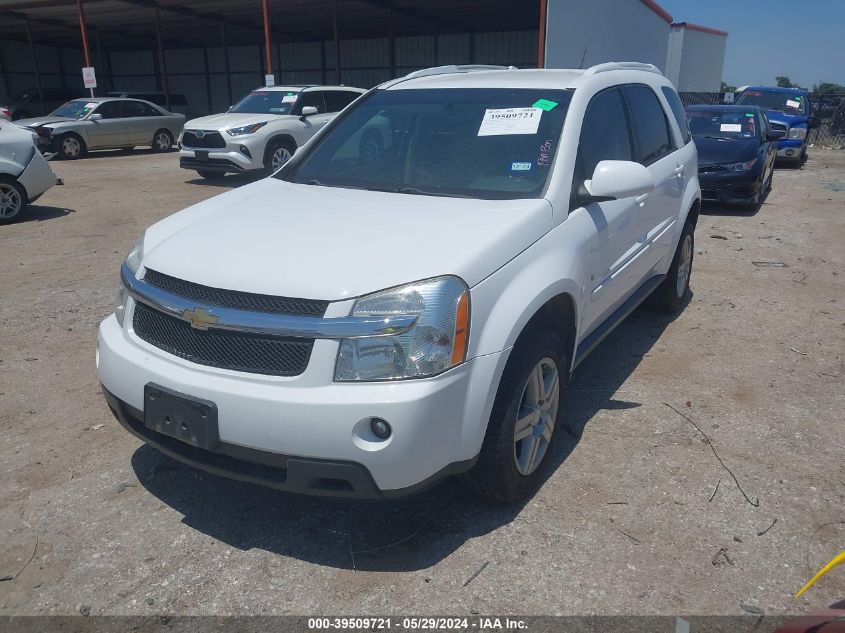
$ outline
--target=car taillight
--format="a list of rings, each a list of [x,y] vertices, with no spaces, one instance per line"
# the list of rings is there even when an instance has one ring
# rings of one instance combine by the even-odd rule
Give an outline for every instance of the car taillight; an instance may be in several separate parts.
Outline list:
[[[0,113],[10,118],[12,117],[12,113],[10,109],[4,107],[0,107]]]

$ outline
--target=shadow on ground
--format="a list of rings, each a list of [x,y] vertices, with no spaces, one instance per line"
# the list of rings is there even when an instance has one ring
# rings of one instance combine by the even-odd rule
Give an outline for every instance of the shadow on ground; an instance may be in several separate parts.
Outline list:
[[[64,217],[76,211],[72,209],[49,206],[42,206],[34,204],[28,207],[20,218],[19,223],[32,222],[37,222]]]
[[[200,177],[185,181],[188,184],[228,188],[237,187],[254,182],[264,177],[263,172],[256,174],[247,173],[241,174],[227,174],[221,177],[210,179]]]
[[[302,497],[218,477],[179,463],[145,445],[136,450],[131,462],[142,487],[183,515],[184,524],[240,550],[257,548],[329,567],[377,571],[414,571],[431,567],[460,548],[467,540],[492,532],[514,520],[525,504],[495,505],[479,500],[453,479],[409,499],[380,503],[351,502]],[[638,309],[579,366],[564,402],[566,428],[560,429],[548,458],[546,478],[574,451],[588,422],[601,410],[635,408],[641,403],[611,399],[674,317]]]

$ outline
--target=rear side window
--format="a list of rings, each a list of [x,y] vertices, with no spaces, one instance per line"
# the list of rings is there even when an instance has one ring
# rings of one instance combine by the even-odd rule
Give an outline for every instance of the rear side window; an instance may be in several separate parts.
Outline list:
[[[674,147],[664,111],[656,95],[649,87],[642,85],[632,85],[625,88],[634,135],[635,145],[635,161],[648,166],[673,151]]]
[[[359,96],[359,93],[349,91],[335,90],[331,90],[327,91],[324,91],[324,95],[326,103],[327,113],[339,112]]]
[[[309,91],[301,94],[296,104],[294,114],[300,115],[304,107],[312,106],[317,108],[318,112],[322,114],[327,112],[322,91]]]
[[[618,89],[610,89],[596,95],[590,102],[585,112],[579,143],[576,179],[580,182],[591,178],[597,164],[603,160],[632,160],[632,152],[630,134],[621,93]]]
[[[691,139],[691,134],[689,128],[687,119],[683,105],[676,91],[667,86],[663,86],[662,91],[669,104],[675,119],[681,131],[684,144],[687,144]]]

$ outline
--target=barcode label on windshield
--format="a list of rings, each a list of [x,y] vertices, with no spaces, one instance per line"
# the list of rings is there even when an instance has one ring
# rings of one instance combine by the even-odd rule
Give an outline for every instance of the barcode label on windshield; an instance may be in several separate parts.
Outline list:
[[[483,136],[530,134],[536,134],[544,111],[538,108],[529,107],[527,108],[487,109],[482,121],[477,136]]]

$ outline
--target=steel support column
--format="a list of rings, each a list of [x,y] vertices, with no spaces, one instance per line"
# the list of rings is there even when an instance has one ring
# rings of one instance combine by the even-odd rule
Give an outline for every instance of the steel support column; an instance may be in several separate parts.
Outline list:
[[[221,22],[221,34],[224,63],[224,68],[226,79],[227,96],[229,105],[227,108],[232,105],[232,94],[230,72],[228,49],[226,34],[226,26],[225,22]]]
[[[388,39],[389,55],[390,77],[392,79],[396,77],[395,39],[393,24],[393,4],[388,4]]]
[[[27,37],[31,54],[36,83],[36,87],[39,97],[41,116],[48,114],[45,111],[43,93],[39,68],[36,51],[32,37],[29,19],[25,22]]]
[[[264,31],[265,57],[265,66],[267,75],[273,75],[273,67],[271,55],[271,39],[269,17],[269,0],[262,0],[263,27]]]
[[[335,67],[336,81],[337,85],[341,85],[341,65],[340,44],[338,27],[337,6],[337,0],[333,0],[332,9],[333,27],[335,50]]]
[[[540,4],[540,14],[538,28],[538,60],[537,64],[538,68],[543,68],[545,64],[545,46],[547,22],[547,8],[548,0],[539,0]]]
[[[86,67],[90,67],[91,65],[88,41],[83,2],[83,0],[77,0],[77,9],[81,35],[83,50],[83,54]],[[92,87],[90,90],[91,97],[94,97],[94,90]]]
[[[169,111],[171,107],[167,73],[165,56],[161,36],[160,28],[159,9],[155,8],[155,27],[158,52],[161,87],[165,96],[166,107]]]

